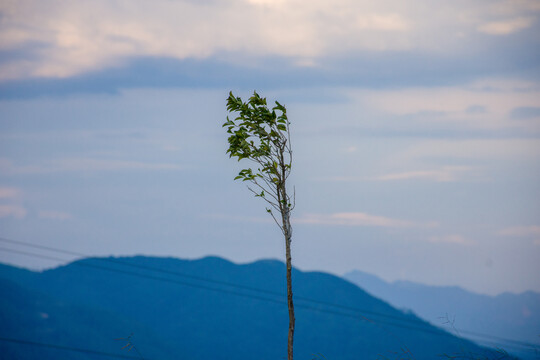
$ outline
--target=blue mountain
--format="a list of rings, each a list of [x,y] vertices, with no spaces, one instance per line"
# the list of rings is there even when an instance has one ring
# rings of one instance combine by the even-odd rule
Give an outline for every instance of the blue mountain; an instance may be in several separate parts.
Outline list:
[[[416,314],[432,324],[437,325],[484,344],[505,348],[527,359],[540,359],[540,294],[530,291],[519,294],[505,293],[495,296],[491,296],[474,293],[455,286],[430,286],[408,281],[397,281],[389,283],[371,274],[355,270],[344,275],[344,278],[359,286],[371,294],[385,301],[398,308],[410,309]],[[534,344],[529,347],[524,343]],[[480,334],[491,336],[480,336]]]
[[[285,265],[278,261],[268,260],[240,265],[215,257],[192,260],[136,256],[117,258],[87,258],[43,272],[36,272],[0,264],[0,359],[96,359],[128,357],[138,359],[236,359],[286,359],[288,315],[285,297]],[[295,269],[293,275],[296,309],[295,357],[300,360],[323,359],[347,360],[370,359],[435,359],[445,355],[475,358],[495,358],[496,353],[437,328],[408,312],[398,310],[344,279],[320,272],[302,272]]]

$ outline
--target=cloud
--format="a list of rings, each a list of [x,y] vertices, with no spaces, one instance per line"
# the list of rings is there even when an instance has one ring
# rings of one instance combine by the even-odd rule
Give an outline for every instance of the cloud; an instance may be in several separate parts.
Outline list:
[[[26,209],[22,205],[18,204],[7,204],[3,203],[5,204],[0,204],[0,218],[11,217],[15,218],[20,219],[24,218],[27,214]],[[6,200],[10,202],[17,202],[21,195],[21,191],[19,189],[11,187],[0,187],[0,200]],[[1,171],[1,165],[0,168]]]
[[[485,106],[479,105],[471,105],[465,110],[467,113],[474,114],[482,114],[487,112],[487,110]]]
[[[414,179],[441,182],[453,182],[462,179],[464,173],[469,173],[472,169],[471,167],[463,166],[446,166],[436,170],[410,171],[397,173],[393,173],[381,176],[375,178],[375,180],[385,181],[408,180]]]
[[[511,227],[500,230],[497,234],[501,236],[512,237],[516,237],[532,239],[533,246],[534,245],[540,246],[540,226],[534,225],[530,226],[523,226]]]
[[[511,119],[523,119],[540,118],[540,107],[526,106],[524,107],[517,107],[511,110],[510,115]]]
[[[282,6],[286,4],[286,0],[247,0],[248,3],[256,5],[272,7],[278,7]]]
[[[389,173],[384,175],[373,177],[367,177],[345,176],[321,178],[319,180],[327,181],[342,182],[375,181],[394,181],[417,180],[440,182],[454,182],[474,179],[478,179],[477,169],[469,166],[444,166],[440,168],[432,170],[420,170]]]
[[[291,59],[279,57],[257,58],[240,55],[238,57],[251,59],[249,64],[239,64],[217,57],[180,59],[169,56],[154,56],[136,55],[124,58],[121,67],[100,67],[68,77],[19,78],[8,81],[0,81],[0,98],[28,98],[42,96],[58,96],[79,93],[94,93],[119,94],[123,89],[136,88],[184,88],[219,87],[243,89],[252,91],[254,87],[270,89],[294,89],[301,88],[351,86],[366,88],[404,87],[453,85],[457,82],[467,82],[479,76],[488,76],[499,71],[503,65],[507,72],[509,67],[521,71],[527,68],[500,60],[505,64],[488,63],[479,68],[472,62],[465,62],[461,59],[444,58],[437,54],[420,54],[412,52],[387,50],[387,52],[365,52],[350,54],[343,56],[327,54],[316,59],[298,58]]]
[[[499,231],[498,235],[510,237],[532,238],[533,245],[540,246],[540,226],[522,226],[506,228]]]
[[[409,146],[395,153],[381,165],[386,169],[399,168],[424,168],[442,163],[453,164],[472,164],[468,166],[459,166],[454,169],[454,165],[449,165],[446,169],[442,167],[428,170],[434,172],[416,174],[407,172],[392,174],[396,177],[406,178],[408,176],[422,176],[433,181],[442,181],[454,178],[458,181],[489,182],[498,181],[491,163],[496,162],[502,164],[515,164],[517,160],[534,167],[540,160],[540,139],[535,138],[529,139],[515,138],[503,139],[476,138],[454,139],[432,139],[416,141]]]
[[[226,214],[222,213],[210,213],[203,215],[206,218],[220,220],[232,221],[237,222],[263,223],[274,223],[274,220],[272,220],[271,216],[258,217],[256,216],[246,217],[246,216]]]
[[[57,220],[62,221],[72,219],[72,214],[66,212],[54,211],[40,211],[38,215],[38,217],[44,219]]]
[[[491,79],[472,82],[458,86],[414,87],[392,91],[359,91],[356,96],[381,112],[387,114],[392,115],[408,123],[429,125],[433,128],[436,125],[440,127],[445,126],[447,130],[453,127],[482,131],[496,131],[510,129],[516,129],[517,124],[512,120],[511,116],[530,116],[536,114],[540,90],[537,83],[533,81],[517,80],[501,80]]]
[[[359,16],[356,22],[356,26],[361,29],[367,29],[389,31],[406,31],[410,29],[410,26],[407,20],[404,19],[401,15],[397,14],[372,14],[365,16]]]
[[[453,235],[433,236],[429,238],[428,237],[428,241],[434,243],[447,243],[465,245],[471,245],[471,242],[462,236],[455,234],[451,234]]]
[[[303,224],[341,226],[357,226],[361,227],[365,226],[399,228],[420,227],[434,227],[438,225],[435,223],[426,223],[422,224],[404,220],[395,219],[358,212],[343,212],[345,213],[323,214],[306,214],[292,220],[296,223]]]
[[[9,187],[0,187],[0,199],[10,199],[19,197],[20,193],[20,190],[15,188]]]
[[[491,1],[491,7],[497,15],[511,16],[522,13],[529,13],[536,12],[540,11],[540,3],[536,0],[504,0],[502,1]]]
[[[25,208],[20,205],[4,204],[0,204],[0,218],[9,217],[13,217],[19,219],[20,219],[24,218],[27,214],[27,212]]]
[[[360,0],[313,1],[291,0],[174,1],[156,0],[152,2],[128,2],[117,0],[95,0],[83,4],[75,0],[20,0],[16,2],[0,1],[2,20],[0,27],[0,52],[6,55],[0,65],[0,77],[2,81],[33,78],[67,78],[107,69],[119,70],[135,58],[153,58],[197,61],[211,58],[246,67],[261,67],[260,59],[288,59],[290,64],[316,66],[325,58],[348,57],[355,55],[358,59],[380,51],[392,56],[399,52],[414,53],[422,57],[432,54],[454,54],[459,64],[466,63],[463,56],[479,51],[486,54],[483,42],[472,35],[478,31],[497,34],[512,32],[531,26],[537,7],[521,5],[515,6],[508,20],[500,21],[500,12],[494,11],[492,1],[483,1],[465,6],[450,0],[442,0],[436,3],[428,0],[416,0],[411,4],[393,0],[376,1]],[[423,68],[440,74],[440,63],[430,62],[424,63]],[[385,68],[391,75],[404,71],[401,61],[396,61],[397,66]],[[497,44],[492,47],[502,55],[506,50]],[[482,70],[487,67],[486,61],[479,61]],[[532,46],[524,46],[530,53]]]
[[[10,163],[5,163],[1,165],[5,173],[18,174],[34,174],[64,172],[90,172],[113,171],[157,171],[180,170],[180,166],[176,164],[166,163],[152,163],[135,161],[119,160],[112,160],[85,158],[68,158],[50,161],[46,164],[16,166]]]
[[[517,237],[525,237],[536,236],[540,237],[540,226],[536,226],[534,225],[532,226],[523,226],[511,227],[503,229],[498,232],[498,235],[504,236]]]
[[[529,27],[535,22],[535,18],[531,17],[517,17],[519,18],[510,19],[502,21],[498,21],[490,22],[483,24],[478,27],[478,31],[488,34],[493,35],[506,35],[514,33],[520,31]]]
[[[347,0],[340,0],[342,6],[331,6],[323,1],[304,2],[300,1],[253,0],[249,1],[218,1],[207,4],[194,2],[158,0],[151,3],[127,3],[118,1],[98,0],[87,3],[83,6],[77,1],[33,0],[21,0],[19,6],[2,3],[0,10],[3,14],[0,41],[0,50],[10,50],[22,48],[30,43],[41,44],[23,60],[7,62],[0,67],[0,79],[4,80],[24,77],[68,77],[100,68],[121,66],[126,58],[137,56],[154,56],[181,59],[200,59],[224,53],[242,53],[248,56],[280,56],[300,58],[318,57],[330,48],[334,51],[357,49],[408,48],[406,39],[399,40],[385,34],[405,31],[409,26],[403,15],[360,2],[355,4]],[[342,45],[337,46],[336,38],[340,38]],[[350,11],[343,11],[343,7],[347,7]]]

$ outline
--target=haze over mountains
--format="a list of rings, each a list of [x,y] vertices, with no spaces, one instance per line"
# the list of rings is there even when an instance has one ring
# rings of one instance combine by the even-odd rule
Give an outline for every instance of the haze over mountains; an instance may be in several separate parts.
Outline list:
[[[240,265],[215,257],[189,261],[170,258],[139,257],[124,258],[89,258],[43,272],[34,272],[6,265],[0,265],[0,352],[5,359],[100,359],[112,354],[148,359],[282,359],[286,356],[287,310],[284,299],[285,289],[285,267],[282,262],[270,260]],[[347,281],[329,274],[294,270],[293,276],[297,313],[295,356],[298,360],[319,358],[347,360],[352,359],[435,359],[442,355],[489,355],[494,353],[432,326],[410,313],[397,310]],[[131,345],[135,346],[131,352],[125,352]]]
[[[482,295],[467,291],[459,287],[430,286],[407,281],[397,281],[390,283],[366,272],[356,270],[343,275],[346,279],[356,284],[371,294],[401,309],[409,309],[422,318],[432,324],[449,329],[453,327],[462,330],[459,334],[478,341],[501,346],[512,346],[508,342],[498,341],[498,337],[537,344],[536,351],[532,349],[520,353],[521,357],[535,359],[540,358],[540,306],[540,293],[529,291],[519,294],[505,293],[495,296]],[[494,336],[490,338],[475,336],[474,333],[487,334]]]

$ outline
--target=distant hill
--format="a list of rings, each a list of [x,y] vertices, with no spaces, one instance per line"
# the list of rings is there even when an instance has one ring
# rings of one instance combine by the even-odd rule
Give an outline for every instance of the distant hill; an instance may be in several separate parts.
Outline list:
[[[285,265],[277,261],[260,261],[244,265],[238,265],[216,257],[193,260],[144,257],[124,258],[88,258],[44,272],[35,272],[0,264],[0,359],[106,359],[113,355],[147,359],[277,360],[286,358],[286,342],[288,318],[285,300]],[[381,359],[435,359],[444,354],[479,354],[491,356],[493,352],[453,336],[426,323],[410,313],[399,311],[347,281],[329,274],[294,270],[293,277],[297,311],[297,324],[295,342],[295,356],[297,360],[320,359],[336,360]],[[121,348],[129,342],[136,347],[129,352]],[[129,340],[116,340],[132,335]]]
[[[461,335],[480,341],[488,340],[490,344],[495,343],[510,350],[512,345],[494,338],[481,338],[471,333],[480,333],[537,344],[540,352],[540,294],[530,291],[519,294],[504,293],[497,296],[491,296],[476,294],[457,287],[451,287],[429,286],[407,281],[398,281],[389,283],[373,275],[359,271],[354,271],[344,274],[344,278],[356,284],[374,296],[387,301],[395,307],[409,309],[422,318],[434,324],[450,330],[451,326],[448,321],[453,322],[455,328],[464,330]],[[520,353],[520,356],[535,359],[540,359],[540,353],[532,349]]]

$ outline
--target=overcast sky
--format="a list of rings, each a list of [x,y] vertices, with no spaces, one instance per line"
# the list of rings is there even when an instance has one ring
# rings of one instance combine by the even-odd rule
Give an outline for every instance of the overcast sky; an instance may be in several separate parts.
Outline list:
[[[403,279],[438,285],[457,285],[482,293],[540,291],[540,67],[540,2],[536,0],[440,0],[376,0],[183,0],[126,1],[118,0],[5,0],[0,2],[0,237],[94,255],[126,255],[141,254],[189,258],[216,255],[241,263],[263,258],[284,258],[284,241],[261,200],[253,197],[244,184],[232,181],[241,166],[226,155],[227,135],[221,126],[227,116],[225,103],[229,90],[246,99],[255,90],[271,102],[277,100],[288,108],[294,153],[292,182],[295,186],[297,206],[293,214],[293,264],[303,270],[323,270],[340,275],[356,268],[390,280]],[[57,261],[13,253],[9,249],[71,260],[75,257],[0,242],[1,262],[37,269],[58,265]]]

